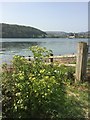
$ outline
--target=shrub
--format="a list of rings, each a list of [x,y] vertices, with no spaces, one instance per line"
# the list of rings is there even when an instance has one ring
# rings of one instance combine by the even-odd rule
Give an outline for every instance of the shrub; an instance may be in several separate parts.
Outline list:
[[[3,66],[4,72],[2,72],[2,84],[3,104],[3,108],[2,110],[3,114],[3,118],[36,118],[34,117],[41,119],[46,118],[50,119],[54,118],[56,119],[66,117],[63,115],[65,115],[69,116],[70,114],[66,108],[70,104],[69,100],[67,103],[67,97],[66,86],[70,85],[70,81],[74,78],[73,77],[74,70],[71,69],[73,68],[67,67],[63,65],[59,67],[57,64],[55,65],[51,63],[52,64],[46,64],[44,58],[50,56],[51,52],[52,51],[47,51],[46,48],[41,48],[37,46],[33,46],[33,47],[29,49],[33,52],[35,60],[30,62],[28,61],[24,58],[20,56],[14,56],[12,64],[13,68],[14,69],[10,72],[7,67],[9,66],[7,65],[5,65]]]

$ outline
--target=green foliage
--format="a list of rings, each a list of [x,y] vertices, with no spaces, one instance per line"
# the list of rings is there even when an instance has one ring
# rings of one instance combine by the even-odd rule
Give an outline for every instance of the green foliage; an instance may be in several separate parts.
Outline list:
[[[2,37],[5,38],[32,38],[45,37],[46,33],[38,29],[31,27],[16,25],[4,24],[3,22],[2,27]]]
[[[29,49],[33,52],[34,56],[34,61],[29,62],[24,58],[20,56],[14,56],[12,64],[13,68],[12,70],[8,70],[8,65],[4,64],[3,68],[2,77],[2,83],[3,103],[3,110],[2,110],[4,119],[5,118],[21,118],[19,119],[26,118],[37,118],[41,119],[48,118],[49,120],[54,118],[58,120],[58,119],[62,118],[79,117],[84,117],[84,114],[81,107],[77,107],[78,100],[74,97],[76,96],[72,96],[73,94],[70,95],[70,92],[75,92],[79,94],[78,91],[79,90],[75,91],[75,87],[73,88],[74,85],[71,85],[72,81],[74,80],[73,76],[74,70],[71,68],[63,65],[59,67],[58,65],[50,64],[45,63],[45,58],[51,55],[51,51],[47,51],[46,48],[41,48],[37,46],[33,46],[33,47]],[[86,94],[84,94],[85,98]]]

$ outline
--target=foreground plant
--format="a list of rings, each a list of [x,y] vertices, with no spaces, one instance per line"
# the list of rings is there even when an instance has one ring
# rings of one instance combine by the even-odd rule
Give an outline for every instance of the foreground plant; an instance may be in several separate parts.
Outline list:
[[[2,84],[3,104],[3,118],[21,118],[19,119],[26,118],[34,118],[45,119],[43,118],[51,119],[55,118],[56,119],[62,118],[79,117],[85,117],[85,113],[83,112],[82,107],[76,107],[76,102],[78,102],[78,101],[74,96],[74,100],[71,94],[70,96],[70,90],[71,92],[75,92],[73,88],[74,85],[72,81],[74,80],[73,74],[74,72],[71,67],[67,67],[63,65],[59,67],[58,65],[48,64],[45,63],[45,58],[50,56],[51,52],[52,51],[47,51],[46,48],[41,48],[37,46],[33,46],[33,47],[29,49],[33,52],[34,56],[34,61],[29,62],[24,58],[20,56],[15,56],[13,59],[12,65],[13,67],[12,71],[8,71],[7,67],[9,66],[5,65],[3,67],[4,71],[2,74]]]

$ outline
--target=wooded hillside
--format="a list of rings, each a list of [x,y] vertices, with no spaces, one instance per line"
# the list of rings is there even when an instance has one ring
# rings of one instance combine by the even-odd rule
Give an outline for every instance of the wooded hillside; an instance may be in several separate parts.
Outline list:
[[[40,38],[45,37],[46,33],[38,29],[28,26],[14,25],[10,24],[6,24],[2,23],[1,25],[0,23],[0,27],[2,24],[2,38],[38,38],[39,37]]]

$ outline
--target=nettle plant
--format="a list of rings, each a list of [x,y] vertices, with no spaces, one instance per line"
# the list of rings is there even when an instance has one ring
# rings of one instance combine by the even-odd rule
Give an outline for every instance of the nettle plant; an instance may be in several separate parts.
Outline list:
[[[47,56],[48,58],[52,52],[53,51],[49,51],[44,48],[36,46],[34,46],[30,48],[34,56],[34,61],[28,61],[24,58],[20,56],[14,56],[12,63],[12,67],[13,67],[12,71],[8,71],[7,65],[4,65],[3,68],[4,72],[2,72],[2,85],[3,103],[3,107],[2,111],[3,113],[3,117],[10,118],[38,118],[42,119],[45,118],[49,118],[49,119],[62,117],[65,112],[65,101],[66,97],[65,86],[66,83],[65,82],[71,80],[69,79],[73,79],[69,77],[68,79],[68,71],[71,71],[71,68],[68,68],[63,65],[60,67],[57,65],[44,63]]]

